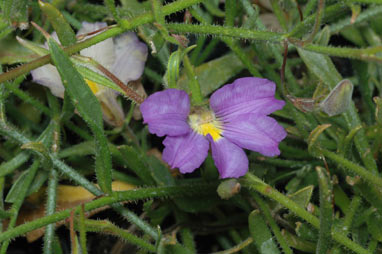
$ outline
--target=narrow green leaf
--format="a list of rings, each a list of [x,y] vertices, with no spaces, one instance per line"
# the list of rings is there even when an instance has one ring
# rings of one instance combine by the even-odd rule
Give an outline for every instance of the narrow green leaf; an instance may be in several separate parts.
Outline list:
[[[1,47],[0,56],[0,63],[3,64],[11,64],[27,62],[28,62],[32,60],[37,56],[32,53],[34,52],[24,47],[19,43],[17,43],[17,41],[14,37],[8,36],[4,38],[1,38],[1,34],[2,32],[0,32],[0,49]],[[0,26],[0,31],[1,31],[1,27]]]
[[[39,1],[39,5],[41,10],[45,14],[52,25],[57,34],[60,41],[63,46],[68,46],[74,44],[76,41],[76,37],[74,32],[69,24],[64,17],[57,8],[50,4],[45,2]]]
[[[118,147],[126,164],[137,176],[145,182],[145,184],[154,184],[151,174],[148,168],[148,166],[145,162],[143,158],[135,149],[130,146],[124,146]]]
[[[167,83],[169,88],[175,88],[177,87],[176,82],[179,76],[179,72],[181,61],[181,59],[180,54],[181,56],[181,51],[179,50],[177,50],[170,55],[167,66],[167,70],[165,75]]]
[[[28,178],[28,172],[30,171],[24,171],[13,184],[11,188],[6,197],[5,201],[9,203],[14,203],[17,199],[20,191],[24,188],[25,184],[25,182]],[[48,176],[48,171],[41,171],[37,172],[26,194],[26,196],[28,196],[39,190],[46,180],[47,180]]]
[[[6,175],[11,173],[26,162],[29,158],[30,157],[30,153],[25,151],[18,154],[10,160],[6,162],[3,162],[0,166],[0,177],[2,177]]]
[[[196,44],[185,49],[179,49],[171,54],[168,61],[166,73],[165,75],[166,79],[165,81],[168,85],[168,87],[173,88],[177,88],[177,81],[179,77],[180,70],[180,66],[182,62],[184,56],[190,51],[196,47]]]
[[[24,189],[24,187],[25,183],[28,178],[28,173],[29,175],[30,171],[24,171],[13,184],[7,195],[5,199],[5,202],[9,203],[13,203],[17,200],[20,190]]]
[[[250,234],[254,240],[256,246],[260,254],[279,254],[280,252],[275,242],[274,241],[271,233],[262,216],[258,210],[254,210],[249,216],[249,228]]]
[[[295,230],[297,235],[301,240],[305,240],[309,241],[316,242],[318,238],[318,230],[317,230],[307,223],[305,222],[296,222],[296,226]]]
[[[326,84],[332,89],[342,80],[341,76],[338,72],[333,63],[328,56],[323,55],[318,53],[311,52],[298,48],[297,49],[300,56],[309,69]]]
[[[285,239],[291,247],[292,247],[297,250],[303,251],[305,253],[315,253],[316,247],[316,245],[312,242],[302,239],[293,234],[289,233],[290,232],[286,230],[282,230],[282,233]]]
[[[319,190],[320,200],[320,227],[316,253],[319,254],[326,254],[329,249],[330,249],[331,245],[331,230],[333,221],[332,192],[332,187],[329,176],[327,174],[326,169],[320,167],[316,167],[316,172],[317,172],[320,191]]]
[[[378,209],[377,209],[371,213],[368,217],[367,220],[367,224],[368,230],[374,239],[379,240],[377,241],[382,241],[382,226],[381,228],[382,222],[382,211]]]
[[[95,168],[98,183],[103,191],[107,193],[111,193],[111,181],[112,177],[111,168],[111,155],[109,150],[107,138],[104,134],[103,127],[102,113],[100,103],[92,92],[89,87],[73,65],[70,59],[66,54],[51,37],[48,42],[52,57],[53,62],[56,66],[67,92],[72,100],[74,105],[82,117],[89,126],[94,135],[96,144],[96,157]]]
[[[41,45],[36,43],[22,38],[18,36],[16,36],[17,41],[23,46],[28,49],[32,51],[40,56],[45,56],[43,55],[49,54],[49,50],[46,50],[48,49],[42,47]]]
[[[86,79],[92,81],[97,84],[110,88],[122,94],[126,93],[121,89],[121,88],[109,79],[102,75],[90,69],[89,68],[79,64],[78,65],[76,61],[74,61],[76,65],[76,68],[81,75]]]
[[[152,177],[156,182],[159,186],[171,186],[175,185],[175,183],[174,179],[171,174],[169,168],[164,165],[160,160],[153,156],[146,156],[145,161],[148,163],[150,172],[151,172]]]

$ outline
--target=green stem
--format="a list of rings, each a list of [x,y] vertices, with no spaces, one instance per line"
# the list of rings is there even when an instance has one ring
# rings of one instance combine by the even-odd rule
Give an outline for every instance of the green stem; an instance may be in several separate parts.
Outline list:
[[[86,254],[88,253],[87,249],[86,232],[87,225],[85,225],[85,220],[86,222],[85,215],[84,207],[82,204],[81,207],[79,214],[78,226],[79,230],[80,240],[81,252],[82,254]]]
[[[345,217],[343,223],[343,227],[342,227],[345,234],[347,234],[351,228],[353,221],[355,215],[357,210],[361,204],[362,200],[359,196],[354,196],[347,210],[346,209]]]
[[[320,211],[320,225],[319,238],[317,244],[316,254],[326,254],[329,249],[331,245],[331,238],[330,234],[333,221],[332,195],[332,188],[329,177],[326,172],[324,168],[320,167],[316,167],[317,176],[318,176],[319,189]]]
[[[320,149],[321,154],[332,160],[340,166],[343,166],[348,169],[352,172],[357,174],[367,182],[371,184],[374,184],[378,186],[382,187],[382,178],[377,175],[372,173],[366,169],[358,165],[335,153],[325,149]]]
[[[242,181],[243,185],[255,190],[265,196],[271,198],[290,210],[298,216],[305,220],[313,226],[319,230],[320,224],[319,219],[307,211],[289,198],[279,192],[273,188],[251,173],[247,173]],[[353,251],[359,254],[371,254],[371,253],[358,244],[352,241],[341,233],[332,230],[331,235],[334,240],[348,248]]]
[[[58,174],[56,170],[55,169],[51,169],[48,185],[47,192],[46,211],[46,215],[48,216],[54,214],[56,209],[57,186],[58,178]],[[53,243],[55,235],[54,232],[55,228],[55,224],[53,223],[48,225],[47,225],[44,236],[44,246],[43,250],[44,254],[47,254],[52,253],[53,249]]]
[[[233,27],[236,16],[237,5],[236,0],[226,0],[225,3],[225,25]]]
[[[154,240],[158,240],[159,238],[157,230],[140,218],[134,213],[126,209],[123,209],[120,205],[117,209],[113,207],[116,210],[131,223],[134,224],[142,230],[147,234],[151,236]]]
[[[203,25],[190,24],[174,23],[168,23],[167,25],[168,29],[174,32],[179,33],[190,33],[211,35],[220,36],[227,36],[240,39],[263,40],[268,41],[279,42],[283,40],[283,34],[267,31],[262,31],[233,27],[229,27],[203,24]]]
[[[120,228],[110,222],[105,220],[106,221],[91,220],[87,219],[86,221],[85,219],[85,224],[87,231],[98,232],[109,234],[120,237],[124,240],[133,244],[139,247],[140,248],[147,250],[151,252],[155,252],[155,246],[144,240],[132,234],[126,230]]]
[[[382,57],[374,55],[375,54],[381,51],[382,51],[382,46],[379,46],[359,49],[357,48],[335,47],[329,46],[325,46],[313,44],[308,44],[310,45],[303,46],[302,49],[327,55],[340,57],[357,59],[362,60],[376,62],[382,62]],[[294,44],[298,47],[298,43]]]
[[[131,202],[138,200],[143,200],[152,198],[169,197],[174,197],[197,196],[203,193],[211,193],[216,189],[217,185],[215,184],[202,184],[198,185],[192,184],[194,185],[188,185],[165,187],[159,187],[143,188],[119,192],[114,192],[112,196],[101,197],[89,203],[85,204],[85,212],[90,211],[98,208],[117,203],[127,201]],[[72,209],[67,209],[51,215],[40,218],[23,224],[0,234],[0,242],[2,242],[11,239],[47,225],[53,223],[63,220],[69,217]],[[79,212],[80,207],[77,207],[75,212]]]

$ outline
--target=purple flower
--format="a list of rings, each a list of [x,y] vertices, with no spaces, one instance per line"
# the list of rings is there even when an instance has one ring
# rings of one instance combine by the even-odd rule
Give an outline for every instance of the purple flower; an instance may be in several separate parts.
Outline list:
[[[154,93],[143,102],[140,107],[144,120],[148,125],[150,132],[159,136],[167,135],[163,142],[165,146],[163,153],[163,159],[173,168],[179,168],[181,173],[190,173],[200,166],[207,156],[210,144],[211,144],[212,156],[218,169],[221,178],[239,177],[244,175],[248,170],[248,160],[243,148],[255,151],[267,156],[275,156],[280,154],[278,143],[286,137],[286,132],[282,126],[278,124],[276,120],[266,115],[282,108],[285,103],[274,98],[275,90],[275,84],[267,79],[249,77],[235,80],[232,84],[228,84],[214,92],[210,99],[210,108],[197,106],[190,109],[190,99],[184,90],[170,89]]]

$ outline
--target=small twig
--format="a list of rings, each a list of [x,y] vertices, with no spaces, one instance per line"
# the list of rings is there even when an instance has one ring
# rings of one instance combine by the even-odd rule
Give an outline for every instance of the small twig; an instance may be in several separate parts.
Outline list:
[[[82,34],[76,36],[77,40],[82,40],[87,37],[94,35],[100,32],[102,32],[114,27],[117,27],[117,25],[113,25],[111,26],[107,26],[94,31]]]
[[[284,43],[284,51],[283,60],[280,72],[281,81],[282,91],[284,97],[288,97],[289,93],[289,92],[286,86],[285,81],[285,71],[287,59],[288,49],[288,44],[285,40]]]
[[[41,27],[37,24],[35,22],[31,21],[31,24],[43,35],[46,39],[47,40],[52,36],[48,33]]]
[[[100,64],[94,61],[95,64],[97,68],[109,78],[116,84],[124,91],[126,96],[135,102],[137,105],[141,104],[144,100],[145,99],[136,92],[127,86],[119,79],[113,74],[108,70]]]
[[[300,18],[301,23],[303,20],[303,13],[301,9],[301,7],[298,2],[297,0],[296,3],[298,11]]]
[[[74,227],[74,218],[76,210],[77,209],[72,209],[72,211],[70,213],[69,224],[70,222],[70,237],[71,243],[72,253],[75,253],[74,249],[75,251],[77,248],[76,244],[77,245],[75,232]]]

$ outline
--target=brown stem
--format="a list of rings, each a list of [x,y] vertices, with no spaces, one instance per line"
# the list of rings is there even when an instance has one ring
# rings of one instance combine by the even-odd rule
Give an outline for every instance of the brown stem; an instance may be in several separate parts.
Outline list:
[[[126,96],[132,100],[137,104],[141,104],[144,100],[145,99],[136,92],[127,86],[119,79],[112,73],[100,64],[93,60],[92,59],[92,63],[95,64],[96,68],[98,69],[109,78],[116,84],[124,91]]]

